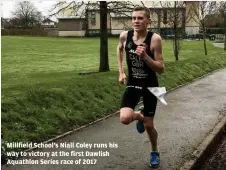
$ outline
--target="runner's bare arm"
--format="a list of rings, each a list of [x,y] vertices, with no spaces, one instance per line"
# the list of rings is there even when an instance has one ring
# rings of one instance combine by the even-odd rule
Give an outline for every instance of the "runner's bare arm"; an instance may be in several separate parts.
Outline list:
[[[154,34],[152,39],[151,46],[150,48],[153,49],[154,59],[154,61],[151,57],[147,56],[147,54],[144,55],[144,60],[149,66],[152,70],[159,73],[163,73],[164,71],[164,61],[162,51],[162,41],[161,37],[157,34]]]
[[[118,66],[119,72],[120,74],[124,73],[123,66],[123,54],[124,46],[126,39],[127,35],[127,31],[123,31],[120,35],[118,44],[117,49]]]

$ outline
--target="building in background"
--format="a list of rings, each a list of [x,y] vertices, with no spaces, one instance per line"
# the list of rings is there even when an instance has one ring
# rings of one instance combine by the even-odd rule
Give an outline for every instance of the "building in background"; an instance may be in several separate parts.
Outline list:
[[[47,28],[55,28],[57,24],[58,23],[48,18],[46,18],[42,21],[41,25],[42,27]]]
[[[67,10],[60,13],[58,18],[59,22],[59,36],[92,36],[99,35],[100,25],[100,16],[99,9],[92,9],[90,10],[83,10],[84,15],[81,17],[77,14],[73,13],[73,10]],[[159,2],[148,1],[144,2],[145,6],[149,8],[151,12],[151,18],[152,22],[149,28],[153,31],[159,33],[164,36],[173,34],[173,22],[175,10],[173,2],[163,4]],[[199,8],[199,2],[191,1],[186,1],[185,3],[181,3],[176,9],[179,17],[178,20],[179,22],[177,27],[183,32],[188,35],[195,34],[199,33],[199,17],[194,15],[194,8]],[[123,30],[127,30],[131,28],[131,13],[127,13],[126,15],[120,15],[113,13],[108,13],[108,29],[109,33],[115,35],[119,35]]]
[[[85,36],[86,34],[85,23],[85,19],[84,17],[82,18],[74,16],[74,17],[72,16],[70,17],[62,17],[58,18],[59,28],[58,26],[59,32],[59,36]]]

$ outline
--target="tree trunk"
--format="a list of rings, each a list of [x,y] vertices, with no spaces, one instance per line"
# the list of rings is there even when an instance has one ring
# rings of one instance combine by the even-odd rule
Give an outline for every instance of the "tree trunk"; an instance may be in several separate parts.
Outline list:
[[[159,10],[157,14],[158,16],[158,31],[161,36],[160,25],[161,20],[160,22],[161,18]]]
[[[225,52],[226,50],[226,32],[225,34],[225,38],[224,47]]]
[[[111,19],[112,19],[110,15],[110,35],[112,35],[112,26]]]
[[[177,62],[179,59],[178,45],[178,41],[177,32],[176,23],[174,26],[174,43],[173,41],[174,45],[174,55]]]
[[[204,47],[205,55],[207,55],[207,51],[206,42],[206,34],[204,30],[203,39],[204,43]]]
[[[105,1],[100,1],[100,61],[99,72],[103,72],[110,71],[109,67],[108,56],[108,43],[107,26],[107,2]]]
[[[89,24],[88,20],[89,22],[88,17],[88,11],[86,8],[85,17],[85,21],[84,25],[85,35],[86,37],[89,36],[89,31],[88,33],[89,29]]]
[[[176,59],[177,62],[179,59],[178,42],[177,44],[178,39],[178,35],[177,37],[178,32],[176,31],[178,31],[177,28],[177,23],[178,25],[177,18],[178,20],[177,13],[177,4],[178,3],[174,2],[174,55]]]
[[[203,33],[204,49],[205,55],[207,55],[207,51],[206,40],[206,32],[204,23],[202,23]]]
[[[182,21],[182,38],[185,38],[185,35],[187,39],[186,32],[186,28],[185,30],[186,26],[186,11],[184,8],[183,12]]]
[[[177,62],[179,59],[178,45],[178,42],[177,41],[179,40],[175,39],[174,42],[174,55]]]
[[[204,45],[205,55],[207,55],[207,51],[206,42],[206,37],[205,34],[203,38],[204,42]]]

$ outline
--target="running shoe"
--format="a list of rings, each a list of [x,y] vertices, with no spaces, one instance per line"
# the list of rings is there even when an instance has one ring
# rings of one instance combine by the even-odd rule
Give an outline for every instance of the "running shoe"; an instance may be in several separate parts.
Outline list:
[[[151,159],[150,157],[150,167],[155,168],[157,168],[159,166],[160,162],[160,156],[159,152],[151,152],[150,155]]]

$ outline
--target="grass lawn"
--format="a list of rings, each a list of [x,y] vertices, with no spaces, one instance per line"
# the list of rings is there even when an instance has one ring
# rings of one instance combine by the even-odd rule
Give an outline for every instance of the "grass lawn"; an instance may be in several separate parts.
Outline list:
[[[118,80],[117,58],[116,54],[117,38],[109,38],[109,54],[110,72],[87,75],[79,75],[80,72],[93,72],[98,71],[99,65],[99,38],[62,38],[28,37],[2,36],[2,131],[4,134],[3,139],[10,141],[42,141],[61,133],[67,131],[118,110],[124,88],[124,86],[119,85]],[[160,85],[169,89],[184,83],[218,68],[226,67],[226,55],[223,49],[214,47],[211,42],[207,42],[208,50],[208,56],[204,56],[203,41],[184,41],[179,61],[175,62],[171,41],[164,41],[163,44],[164,55],[166,63],[166,73],[159,75]]]

